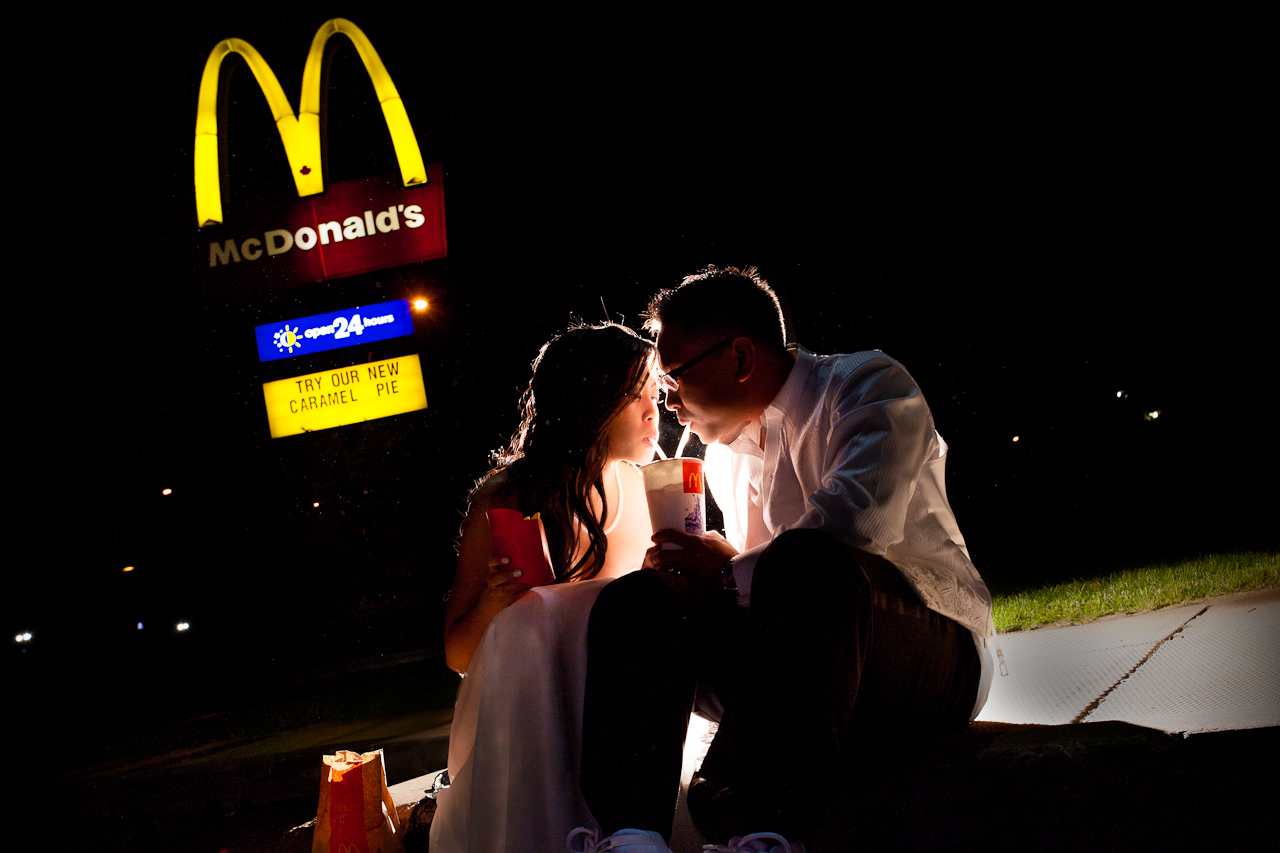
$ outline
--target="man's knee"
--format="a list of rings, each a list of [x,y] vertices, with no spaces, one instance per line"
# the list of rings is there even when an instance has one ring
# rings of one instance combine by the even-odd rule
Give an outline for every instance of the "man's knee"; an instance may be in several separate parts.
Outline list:
[[[671,623],[679,620],[681,613],[679,598],[671,588],[671,577],[650,569],[643,569],[628,574],[609,583],[602,589],[591,611],[589,629],[593,633],[601,629],[609,630],[609,626],[624,628],[641,624],[652,627]]]
[[[822,531],[807,529],[788,530],[775,538],[759,559],[753,584],[753,600],[757,591],[767,590],[788,594],[786,590],[807,589],[816,599],[826,595],[837,597],[853,595],[870,600],[873,593],[882,593],[911,602],[917,602],[917,596],[909,589],[900,571],[885,557],[858,549]]]
[[[871,566],[884,559],[858,550],[824,532],[810,529],[797,529],[784,532],[774,539],[761,555],[757,563],[752,589],[753,602],[757,595],[790,597],[797,595],[835,602],[847,602],[850,596],[867,597],[868,576],[863,564]]]
[[[855,566],[874,569],[893,566],[886,558],[857,548],[824,531],[812,529],[792,529],[781,534],[772,541],[764,553],[773,553],[776,559],[791,562],[801,562],[813,565],[837,567]]]

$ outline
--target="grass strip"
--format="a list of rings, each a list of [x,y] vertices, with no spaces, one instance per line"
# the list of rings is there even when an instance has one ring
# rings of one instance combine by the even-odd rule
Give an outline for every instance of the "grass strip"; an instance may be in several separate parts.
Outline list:
[[[1123,570],[1100,578],[1077,580],[994,598],[994,619],[997,630],[1003,632],[1022,630],[1053,624],[1075,624],[1088,622],[1107,615],[1151,610],[1221,595],[1280,585],[1280,554],[1264,552],[1238,552],[1208,555],[1174,564],[1166,564]]]

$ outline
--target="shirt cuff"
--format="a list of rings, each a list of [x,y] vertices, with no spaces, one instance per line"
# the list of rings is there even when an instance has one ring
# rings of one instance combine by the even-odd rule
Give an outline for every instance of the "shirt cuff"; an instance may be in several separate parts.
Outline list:
[[[767,545],[767,543],[732,557],[732,569],[738,592],[738,603],[743,606],[748,606],[750,601],[751,587],[755,566],[759,556]]]

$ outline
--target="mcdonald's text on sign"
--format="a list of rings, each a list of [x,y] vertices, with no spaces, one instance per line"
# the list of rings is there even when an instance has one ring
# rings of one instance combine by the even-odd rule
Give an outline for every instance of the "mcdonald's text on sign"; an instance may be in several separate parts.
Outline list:
[[[385,177],[332,184],[324,195],[283,201],[272,208],[263,207],[252,219],[236,226],[219,226],[201,229],[197,264],[207,285],[235,282],[265,288],[324,281],[446,256],[447,250],[444,211],[443,170],[440,164],[428,165],[429,185],[407,189],[388,185]]]
[[[302,375],[263,384],[263,389],[271,435],[276,438],[340,426],[426,409],[427,403],[419,356],[414,354],[390,359]]]

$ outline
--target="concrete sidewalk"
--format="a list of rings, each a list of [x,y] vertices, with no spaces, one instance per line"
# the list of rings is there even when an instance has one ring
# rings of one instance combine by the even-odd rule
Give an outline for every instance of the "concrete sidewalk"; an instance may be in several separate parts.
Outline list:
[[[872,784],[856,780],[836,793],[815,849],[832,851],[949,845],[953,849],[1117,849],[1159,841],[1174,850],[1222,840],[1233,850],[1280,838],[1269,815],[1277,792],[1274,772],[1280,711],[1280,590],[1264,590],[1151,612],[1109,617],[1085,625],[1044,628],[1000,636],[1010,675],[996,678],[986,706],[968,733],[946,743],[894,752]],[[393,786],[393,795],[405,816],[438,774],[432,773]],[[672,847],[675,853],[700,850],[701,838],[687,822],[683,794]],[[695,719],[686,753],[685,782],[706,751],[706,723]],[[880,815],[880,826],[870,830],[861,815]]]
[[[1280,590],[1267,590],[1211,600],[1203,603],[1103,619],[1087,624],[1004,634],[1000,639],[1010,674],[996,678],[979,721],[1050,725],[1120,721],[1173,733],[1192,733],[1280,726]]]
[[[939,848],[995,850],[1274,849],[1280,845],[1280,823],[1273,815],[1280,789],[1274,767],[1280,755],[1280,589],[1217,598],[1199,604],[1104,619],[1086,625],[1044,628],[1000,637],[1010,675],[996,679],[984,711],[963,736],[897,751],[835,793],[814,848],[818,851]]]

